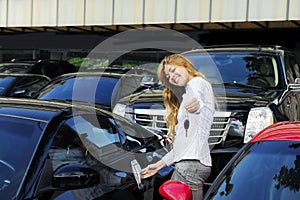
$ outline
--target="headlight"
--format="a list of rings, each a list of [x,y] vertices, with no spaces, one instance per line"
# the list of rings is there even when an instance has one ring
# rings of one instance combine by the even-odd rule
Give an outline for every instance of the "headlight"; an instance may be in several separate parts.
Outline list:
[[[257,133],[266,127],[272,124],[273,124],[273,114],[271,110],[269,108],[265,107],[260,107],[256,108],[252,108],[249,113],[248,118],[246,125],[246,129],[244,139],[244,143],[246,143],[250,141]]]
[[[126,105],[117,103],[113,109],[113,113],[119,115],[123,117],[125,117]]]
[[[133,121],[133,109],[130,107],[124,104],[118,103],[117,103],[113,109],[113,113],[123,117],[132,121]]]

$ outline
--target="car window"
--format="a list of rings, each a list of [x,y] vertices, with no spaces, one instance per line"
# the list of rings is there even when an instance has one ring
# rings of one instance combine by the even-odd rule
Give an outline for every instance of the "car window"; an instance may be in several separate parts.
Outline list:
[[[121,118],[103,115],[84,114],[86,115],[75,115],[64,122],[58,130],[57,135],[56,135],[51,148],[54,161],[53,167],[54,169],[66,162],[68,163],[73,162],[77,163],[80,156],[83,163],[87,162],[83,155],[89,153],[95,159],[104,163],[114,159],[118,156],[122,156],[125,151],[132,152],[139,151],[148,141],[152,141],[157,138],[154,134],[137,125],[130,125],[130,123]],[[75,152],[75,155],[70,155]],[[147,150],[153,150],[152,148]]]
[[[49,151],[49,159],[46,163],[51,163],[47,170],[52,167],[52,171],[56,170],[59,166],[66,164],[77,164],[90,167],[96,170],[100,175],[100,183],[92,187],[78,190],[74,190],[64,193],[61,197],[69,194],[76,196],[76,199],[82,199],[81,195],[85,195],[87,199],[95,199],[95,198],[103,195],[103,191],[112,191],[114,187],[121,184],[119,176],[115,173],[120,171],[123,165],[117,163],[123,159],[128,160],[122,149],[122,144],[125,140],[119,134],[119,132],[115,125],[113,120],[110,116],[89,114],[74,114],[73,116],[63,122],[55,136]],[[114,168],[110,163],[116,163],[120,168]]]
[[[77,116],[66,122],[71,128],[79,134],[80,138],[84,138],[85,141],[91,142],[91,143],[99,148],[103,148],[107,146],[112,144],[116,144],[117,146],[121,146],[121,141],[119,137],[118,131],[113,123],[113,119],[107,117],[101,116],[97,116],[97,118],[93,118],[95,117],[91,115],[86,115],[84,116]]]
[[[241,157],[227,170],[225,174],[222,174],[221,180],[217,187],[215,187],[209,198],[214,200],[221,199],[260,199],[274,199],[275,197],[280,200],[289,199],[299,199],[300,193],[300,178],[295,178],[300,176],[300,142],[282,141],[268,141],[266,142],[258,142],[245,151]]]

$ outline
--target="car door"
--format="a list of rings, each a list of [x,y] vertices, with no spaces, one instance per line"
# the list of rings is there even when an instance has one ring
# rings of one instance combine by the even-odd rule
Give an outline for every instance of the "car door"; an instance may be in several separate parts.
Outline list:
[[[142,154],[146,147],[145,136],[151,132],[141,128],[138,129],[128,122],[118,122],[111,116],[98,113],[94,110],[95,113],[84,112],[74,113],[64,120],[58,128],[53,140],[45,163],[43,172],[38,185],[39,194],[40,198],[57,199],[55,200],[64,199],[93,199],[103,195],[105,193],[118,189],[134,191],[136,188],[136,183],[132,175],[131,161],[136,159],[143,164],[146,160],[146,154]],[[82,166],[86,166],[96,170],[100,175],[100,183],[94,187],[64,191],[53,188],[52,183],[52,174],[60,167],[67,164],[78,164]],[[122,181],[122,177],[126,179],[126,182]],[[145,130],[147,134],[143,133]]]

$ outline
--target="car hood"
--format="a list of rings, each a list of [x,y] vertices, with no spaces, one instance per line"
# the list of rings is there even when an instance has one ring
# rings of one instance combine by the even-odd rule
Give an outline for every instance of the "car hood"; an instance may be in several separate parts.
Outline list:
[[[213,87],[216,98],[216,103],[217,101],[218,106],[221,110],[225,109],[229,110],[233,110],[237,108],[240,110],[241,106],[248,110],[252,107],[266,106],[272,100],[276,97],[280,95],[279,90],[265,90],[253,88],[243,88],[230,86],[228,87]],[[132,94],[120,100],[119,103],[125,104],[131,107],[138,108],[138,107],[149,108],[153,108],[153,104],[163,104],[162,95],[162,89],[154,89],[150,90],[145,90],[141,92]]]

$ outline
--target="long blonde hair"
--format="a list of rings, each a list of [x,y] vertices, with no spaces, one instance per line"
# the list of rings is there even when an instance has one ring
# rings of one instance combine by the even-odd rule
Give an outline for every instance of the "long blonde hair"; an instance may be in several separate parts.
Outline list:
[[[204,75],[196,70],[192,63],[186,58],[183,56],[179,54],[174,54],[167,56],[161,61],[157,71],[158,78],[162,83],[164,85],[163,94],[163,98],[164,104],[166,108],[166,121],[168,129],[168,131],[167,135],[170,139],[174,139],[176,135],[175,131],[175,127],[178,123],[177,118],[178,113],[180,104],[182,100],[182,96],[185,92],[185,88],[184,87],[172,85],[166,77],[166,75],[164,71],[165,66],[167,65],[171,65],[175,67],[185,67],[189,74],[193,76],[194,77],[201,77],[205,79],[206,79]]]

